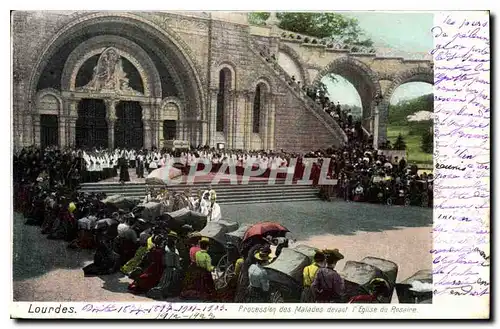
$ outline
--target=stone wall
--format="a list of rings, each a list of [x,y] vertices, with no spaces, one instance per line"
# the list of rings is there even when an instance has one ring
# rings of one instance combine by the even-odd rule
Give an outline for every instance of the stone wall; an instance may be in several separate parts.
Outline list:
[[[338,145],[339,142],[311,112],[305,108],[291,91],[278,98],[276,109],[275,144],[275,149],[280,149],[303,152],[323,148],[327,148],[333,145]]]
[[[148,13],[127,13],[150,21],[161,29],[173,34],[182,48],[192,61],[206,97],[204,101],[205,111],[200,119],[205,121],[203,140],[214,146],[216,142],[225,142],[227,147],[251,149],[252,148],[268,148],[301,151],[330,146],[336,142],[320,120],[314,116],[288,87],[260,57],[254,50],[250,38],[254,38],[256,42],[278,50],[278,39],[264,33],[258,36],[251,35],[249,26],[240,20],[227,21],[220,17],[210,20],[210,15],[204,13],[199,15],[183,15],[176,13]],[[29,113],[29,108],[34,109],[34,99],[29,102],[28,87],[31,71],[40,57],[45,47],[61,28],[88,13],[85,12],[14,12],[13,17],[14,74],[13,85],[13,128],[21,133],[14,136],[14,145],[30,145],[35,139],[35,135],[38,113]],[[235,82],[231,91],[226,113],[228,125],[224,134],[216,133],[214,120],[216,105],[214,101],[218,86],[220,65],[229,65],[233,70]],[[267,85],[269,96],[265,111],[269,114],[262,122],[263,131],[256,135],[251,131],[253,103],[256,85],[261,82]]]

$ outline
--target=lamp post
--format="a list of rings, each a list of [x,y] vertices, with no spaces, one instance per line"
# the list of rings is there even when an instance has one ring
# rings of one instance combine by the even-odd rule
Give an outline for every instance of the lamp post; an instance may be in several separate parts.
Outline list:
[[[378,151],[378,145],[379,145],[378,141],[379,137],[379,104],[380,104],[382,100],[382,96],[378,93],[375,97],[375,104],[373,120],[373,148]]]

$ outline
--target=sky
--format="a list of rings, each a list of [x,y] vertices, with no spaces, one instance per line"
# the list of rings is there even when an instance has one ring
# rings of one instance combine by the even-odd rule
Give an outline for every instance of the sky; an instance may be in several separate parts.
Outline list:
[[[407,58],[420,58],[429,57],[428,52],[433,48],[433,40],[430,30],[433,25],[433,13],[402,13],[358,12],[339,12],[345,15],[357,19],[360,27],[364,30],[366,36],[372,39],[377,50],[377,54],[383,56],[401,56]],[[331,98],[343,104],[347,104],[361,106],[361,100],[354,87],[346,80],[337,76],[337,82],[333,83],[327,78],[323,80],[327,87]],[[416,82],[404,84],[396,89],[390,101],[393,105],[402,100],[414,98],[426,94],[432,93],[433,89],[432,85],[425,83]]]

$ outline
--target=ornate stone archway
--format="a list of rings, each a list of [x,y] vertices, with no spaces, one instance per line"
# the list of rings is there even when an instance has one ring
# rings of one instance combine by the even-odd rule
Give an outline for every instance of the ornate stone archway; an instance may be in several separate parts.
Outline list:
[[[169,70],[179,93],[179,98],[185,103],[186,121],[193,123],[191,143],[195,144],[201,142],[204,135],[202,131],[208,127],[201,122],[206,116],[206,106],[199,67],[189,53],[188,48],[179,37],[174,34],[166,25],[159,25],[146,18],[148,16],[127,13],[109,12],[93,12],[79,16],[73,21],[64,26],[45,43],[43,48],[38,51],[39,56],[34,65],[25,88],[27,97],[25,107],[31,115],[36,115],[33,110],[37,84],[44,69],[55,53],[68,42],[87,33],[88,35],[111,31],[112,37],[117,39],[117,44],[112,44],[107,46],[116,46],[117,53],[131,62],[141,74],[145,92],[143,96],[150,99],[141,99],[141,105],[147,112],[142,119],[150,121],[150,128],[145,127],[151,136],[156,136],[160,123],[158,119],[159,107],[162,99],[160,77],[154,69],[155,64],[140,51],[132,44],[138,40],[145,43],[148,47]],[[79,95],[71,95],[78,92],[74,86],[74,77],[79,63],[77,59],[74,70],[64,75],[63,83],[64,113],[68,116],[67,120],[68,124],[67,130],[71,130],[71,126],[75,124],[75,101]],[[96,47],[92,52],[99,53],[104,47],[106,36],[99,35],[96,44],[101,43],[101,47]],[[136,32],[132,33],[122,32],[122,36],[116,34],[125,29]],[[70,136],[66,144],[70,144],[74,137]],[[79,60],[86,61],[81,56]]]
[[[372,110],[375,105],[375,97],[381,93],[381,89],[377,73],[371,69],[368,65],[360,61],[349,56],[344,56],[334,60],[320,71],[316,76],[312,84],[316,84],[320,82],[322,78],[332,73],[340,75],[349,81],[356,89],[361,98],[363,111],[362,112],[362,118],[365,119],[369,118],[372,114]]]

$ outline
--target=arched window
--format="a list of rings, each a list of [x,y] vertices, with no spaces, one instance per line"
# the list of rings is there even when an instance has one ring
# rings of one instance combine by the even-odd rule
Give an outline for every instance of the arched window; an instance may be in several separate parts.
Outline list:
[[[231,71],[227,68],[223,68],[219,73],[219,90],[217,96],[217,100],[216,123],[216,132],[223,132],[225,125],[225,118],[226,100],[231,84]]]
[[[253,133],[260,133],[261,123],[262,118],[265,113],[266,99],[266,95],[269,91],[267,85],[261,82],[257,85],[254,98],[253,109]]]
[[[260,131],[260,125],[261,107],[262,103],[263,103],[261,98],[262,94],[260,93],[262,92],[260,84],[258,85],[257,85],[254,99],[253,110],[253,133],[259,133]]]

